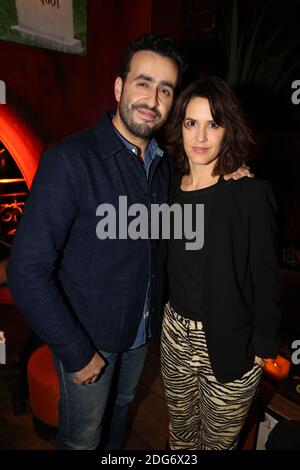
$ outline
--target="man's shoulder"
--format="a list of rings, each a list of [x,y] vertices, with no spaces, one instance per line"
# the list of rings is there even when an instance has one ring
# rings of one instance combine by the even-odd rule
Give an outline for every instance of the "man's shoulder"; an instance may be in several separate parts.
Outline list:
[[[89,148],[96,149],[96,144],[95,133],[93,128],[89,128],[81,131],[77,133],[70,135],[66,137],[57,145],[61,147],[61,149],[69,153],[74,154],[79,154],[81,153],[86,154]]]
[[[61,160],[72,163],[75,161],[89,159],[91,155],[98,152],[97,147],[97,143],[94,134],[93,128],[89,128],[76,133],[72,134],[66,137],[60,141],[49,147],[43,152],[42,159],[44,161],[52,162],[54,165],[56,160],[58,165]]]

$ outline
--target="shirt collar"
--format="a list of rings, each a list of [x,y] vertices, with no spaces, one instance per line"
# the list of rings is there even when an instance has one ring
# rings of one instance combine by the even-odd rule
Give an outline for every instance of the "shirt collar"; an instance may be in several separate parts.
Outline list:
[[[155,138],[151,138],[146,150],[144,160],[149,160],[153,160],[155,156],[162,157],[164,153],[162,149],[159,147],[157,142]],[[120,139],[131,153],[133,153],[136,157],[138,154],[138,149],[135,145],[130,142],[114,127],[114,129],[116,133]]]

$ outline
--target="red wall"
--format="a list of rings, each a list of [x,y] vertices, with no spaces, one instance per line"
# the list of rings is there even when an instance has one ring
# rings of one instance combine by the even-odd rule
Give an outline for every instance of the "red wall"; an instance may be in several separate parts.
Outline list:
[[[88,51],[86,56],[81,56],[59,53],[54,51],[0,41],[0,79],[6,82],[8,90],[8,103],[12,97],[14,107],[22,114],[32,117],[32,125],[37,128],[40,135],[48,140],[57,140],[71,133],[93,124],[104,109],[114,106],[113,89],[113,81],[118,72],[118,68],[123,51],[132,40],[138,35],[151,30],[151,18],[152,0],[88,0]]]
[[[46,143],[60,139],[69,134],[94,124],[101,112],[108,108],[114,108],[113,84],[119,70],[119,65],[124,51],[130,42],[139,35],[146,32],[159,32],[168,34],[183,42],[192,38],[192,44],[202,44],[205,39],[201,35],[201,23],[204,17],[199,13],[216,8],[216,0],[195,0],[187,2],[186,0],[87,0],[88,8],[88,43],[86,56],[71,55],[34,47],[20,45],[0,40],[0,79],[6,82],[8,90],[8,101],[31,125]],[[186,22],[187,11],[191,14],[194,22]]]

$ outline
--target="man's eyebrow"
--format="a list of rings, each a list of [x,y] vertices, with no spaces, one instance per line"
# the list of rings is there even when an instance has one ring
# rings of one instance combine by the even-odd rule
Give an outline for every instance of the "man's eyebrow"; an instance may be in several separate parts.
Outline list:
[[[143,74],[139,74],[135,79],[136,80],[143,80],[151,82],[153,82],[154,84],[155,80],[153,78],[153,77]],[[169,87],[170,88],[173,90],[175,89],[175,86],[170,82],[166,80],[163,80],[159,82],[160,85]]]
[[[171,88],[173,91],[175,88],[175,87],[171,82],[163,80],[163,81],[160,82],[161,85]]]

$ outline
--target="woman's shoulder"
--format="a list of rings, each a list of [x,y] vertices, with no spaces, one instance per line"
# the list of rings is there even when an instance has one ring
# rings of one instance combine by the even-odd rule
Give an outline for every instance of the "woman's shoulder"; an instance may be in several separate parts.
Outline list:
[[[261,204],[265,201],[269,201],[272,205],[276,205],[276,198],[275,198],[271,183],[267,180],[254,177],[244,177],[238,180],[233,180],[232,186],[235,190],[238,198],[242,201],[246,203],[250,204],[250,206],[255,206]]]
[[[253,193],[259,193],[266,192],[270,191],[272,187],[270,182],[264,179],[262,179],[254,177],[250,177],[244,176],[246,177],[243,177],[238,180],[226,180],[231,182],[232,186],[236,188],[239,191],[250,194]]]

